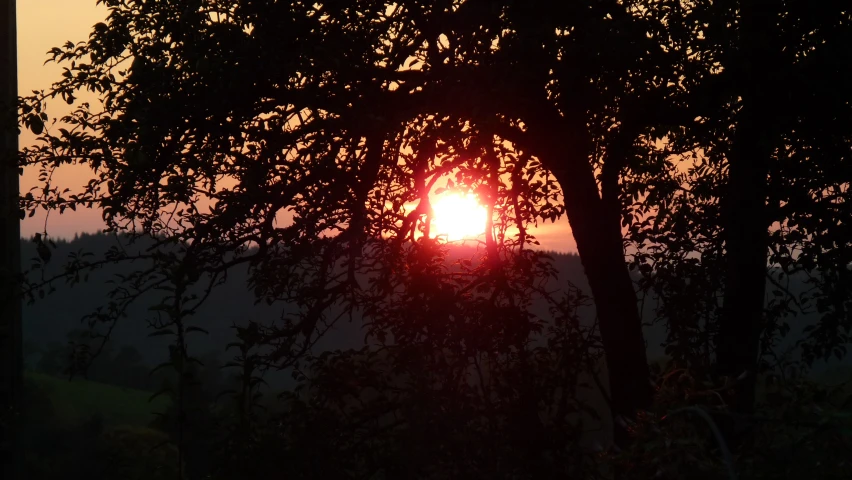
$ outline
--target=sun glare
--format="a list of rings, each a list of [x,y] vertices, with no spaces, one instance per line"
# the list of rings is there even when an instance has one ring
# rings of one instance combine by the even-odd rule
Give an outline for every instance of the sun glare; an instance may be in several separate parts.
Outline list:
[[[432,204],[434,215],[432,220],[431,231],[433,236],[445,236],[448,241],[454,241],[477,237],[485,233],[487,211],[477,200],[474,195],[444,194],[439,196]]]

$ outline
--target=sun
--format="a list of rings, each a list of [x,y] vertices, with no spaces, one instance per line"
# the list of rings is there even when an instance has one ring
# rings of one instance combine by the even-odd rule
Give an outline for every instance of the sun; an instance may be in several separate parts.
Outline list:
[[[434,215],[432,219],[431,230],[433,236],[445,236],[448,241],[454,241],[477,237],[485,233],[487,212],[484,206],[479,203],[474,195],[442,194],[432,203]]]

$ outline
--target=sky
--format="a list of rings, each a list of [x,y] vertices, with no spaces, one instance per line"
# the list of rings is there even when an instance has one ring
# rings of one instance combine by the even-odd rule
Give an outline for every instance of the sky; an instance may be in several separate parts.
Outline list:
[[[48,50],[69,41],[76,42],[86,40],[94,24],[104,20],[108,10],[102,5],[96,5],[96,0],[17,0],[18,25],[18,89],[20,95],[28,95],[34,90],[46,89],[61,75],[61,67],[53,63],[44,64]],[[30,238],[34,233],[47,231],[53,238],[70,238],[78,233],[99,231],[104,227],[99,210],[79,209],[75,212],[68,210],[62,215],[52,211],[48,219],[43,211],[23,221],[21,228],[23,237]],[[543,249],[561,251],[577,251],[567,221],[564,217],[553,224],[549,222],[534,231]],[[92,172],[87,167],[64,166],[53,180],[58,186],[78,190],[86,184]],[[39,185],[37,169],[27,169],[21,179],[21,193]],[[62,100],[49,105],[48,113],[53,117],[63,116],[69,110]],[[34,144],[34,134],[22,129],[20,144],[22,148]],[[94,98],[81,95],[81,100],[94,103]]]
[[[101,5],[96,7],[95,0],[17,0],[18,60],[18,95],[29,95],[34,90],[47,89],[61,74],[61,67],[54,63],[44,64],[48,50],[69,41],[75,42],[87,39],[92,26],[105,18],[108,11]],[[62,215],[52,211],[47,226],[48,233],[55,238],[71,238],[76,233],[100,231],[104,226],[100,213],[94,210],[81,209],[76,212],[68,211]],[[80,189],[91,175],[91,170],[77,166],[60,169],[57,179],[58,183],[74,190]],[[21,226],[22,237],[29,238],[35,233],[45,231],[45,212],[39,211],[34,217],[25,219]],[[23,194],[38,184],[38,170],[28,169],[21,178],[20,189]],[[48,113],[53,117],[64,115],[69,110],[62,100],[51,104]],[[33,145],[35,137],[29,130],[22,129],[19,141],[21,147]]]

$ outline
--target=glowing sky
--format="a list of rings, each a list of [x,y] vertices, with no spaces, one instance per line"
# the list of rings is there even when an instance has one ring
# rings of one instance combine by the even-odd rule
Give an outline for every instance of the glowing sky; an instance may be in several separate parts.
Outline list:
[[[60,76],[61,68],[54,63],[44,64],[49,49],[63,44],[67,41],[77,42],[87,39],[93,25],[104,20],[107,13],[106,7],[96,5],[94,0],[17,0],[18,24],[18,58],[19,94],[26,95],[35,89],[45,89]],[[82,209],[75,212],[68,210],[62,215],[52,212],[46,228],[53,237],[68,238],[79,232],[95,232],[103,227],[100,212]],[[544,249],[562,251],[576,251],[567,220],[563,218],[555,224],[546,223],[534,232]],[[60,186],[77,190],[86,183],[92,172],[87,167],[62,167],[54,181]],[[40,212],[33,217],[24,220],[21,227],[22,235],[28,238],[45,229],[45,212]],[[21,191],[26,192],[38,184],[37,171],[31,169],[26,171],[21,179]],[[52,103],[48,112],[53,117],[61,116],[68,111],[63,101]],[[23,130],[19,141],[22,147],[34,143],[34,134]],[[81,95],[81,101],[94,100]]]
[[[102,5],[96,6],[94,0],[17,0],[18,58],[18,89],[20,95],[27,95],[36,89],[47,89],[61,74],[61,68],[54,63],[44,64],[49,49],[69,41],[75,42],[87,39],[92,26],[105,18],[107,11]],[[104,227],[99,211],[81,209],[76,212],[68,211],[61,216],[56,212],[51,213],[48,225],[48,232],[57,238],[70,237],[79,232],[96,232]],[[79,189],[91,174],[91,169],[75,167],[64,167],[58,171],[57,183],[75,190]],[[34,217],[25,219],[21,226],[22,235],[26,238],[45,229],[45,212],[39,211]],[[20,186],[21,192],[27,192],[34,186],[39,185],[36,169],[25,170]],[[61,101],[52,103],[48,112],[53,118],[67,113],[68,107]],[[33,144],[35,136],[27,130],[22,130],[19,141],[21,148]]]

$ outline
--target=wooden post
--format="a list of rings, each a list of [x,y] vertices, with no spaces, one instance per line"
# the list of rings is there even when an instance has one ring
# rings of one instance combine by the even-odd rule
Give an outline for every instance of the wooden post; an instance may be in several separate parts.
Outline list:
[[[0,478],[12,480],[20,477],[19,456],[16,448],[17,405],[22,383],[22,328],[19,277],[21,269],[20,254],[20,220],[18,200],[19,192],[19,178],[17,162],[18,142],[17,117],[17,69],[16,0],[0,0]]]

